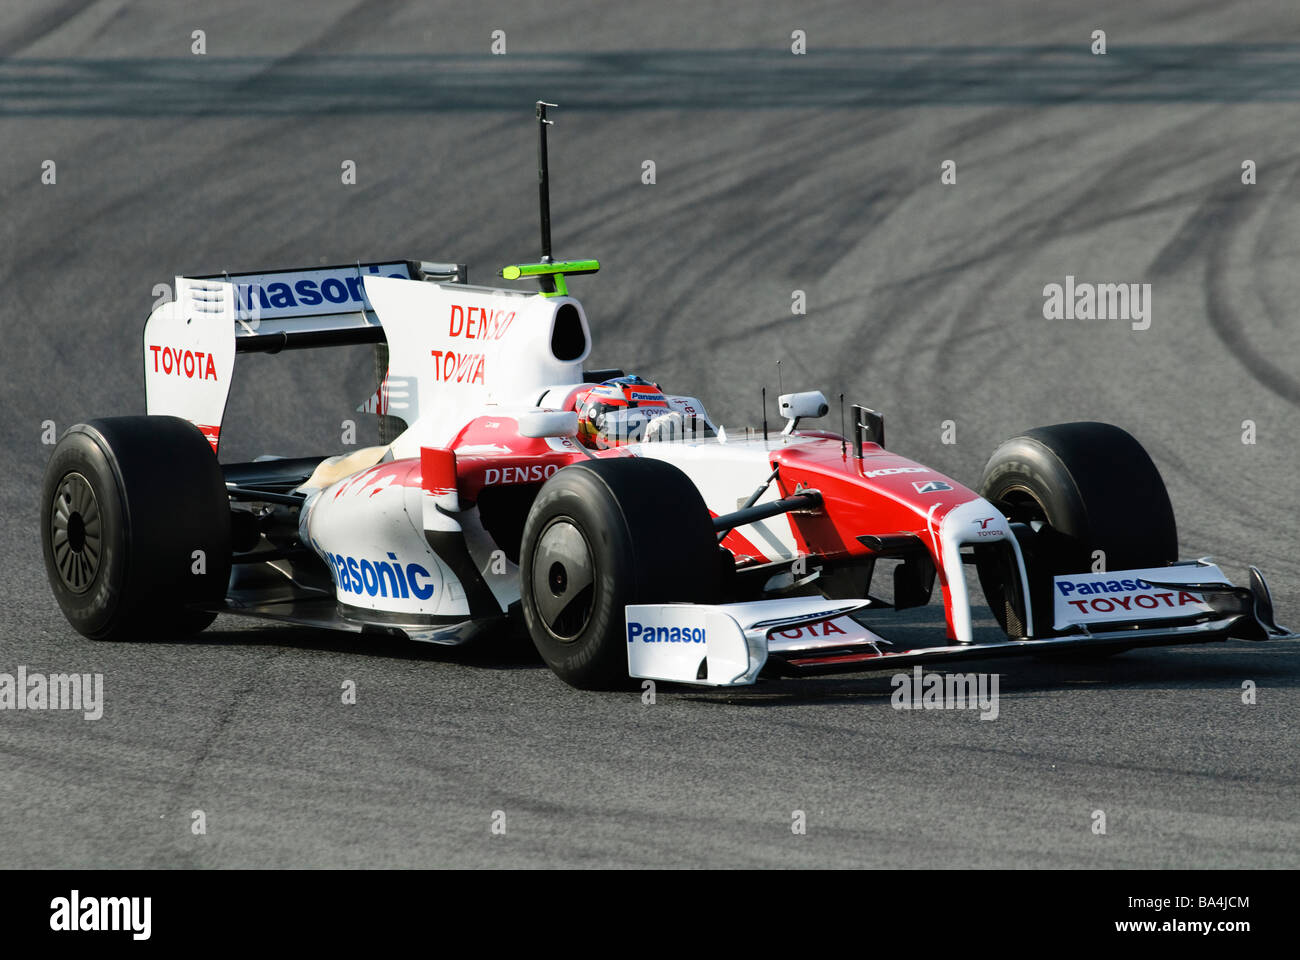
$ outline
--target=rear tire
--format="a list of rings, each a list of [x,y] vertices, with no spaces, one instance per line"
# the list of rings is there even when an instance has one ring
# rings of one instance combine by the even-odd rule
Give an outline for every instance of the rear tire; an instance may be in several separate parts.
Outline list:
[[[1078,422],[1034,428],[1001,444],[987,463],[979,489],[980,494],[1000,508],[1013,523],[1032,524],[1037,530],[1019,536],[1027,570],[1037,637],[1052,636],[1053,577],[1092,571],[1095,551],[1103,551],[1105,568],[1116,570],[1160,566],[1178,559],[1178,541],[1174,514],[1163,480],[1149,455],[1131,435],[1114,425],[1096,422]],[[980,567],[980,579],[991,609],[1005,631],[1007,624],[1006,586],[994,567]],[[1104,647],[1102,656],[1122,650]]]
[[[57,444],[46,469],[42,489],[41,531],[46,571],[54,595],[70,624],[87,638],[111,640],[164,638],[195,633],[207,627],[217,615],[194,607],[223,601],[231,570],[230,509],[221,470],[210,444],[192,423],[174,416],[103,418],[71,427]]]
[[[719,574],[716,539],[709,512],[693,482],[674,466],[654,459],[621,457],[576,463],[559,471],[542,486],[525,523],[520,558],[521,600],[525,624],[540,655],[561,680],[580,689],[628,688],[624,607],[632,603],[707,602],[717,599]]]

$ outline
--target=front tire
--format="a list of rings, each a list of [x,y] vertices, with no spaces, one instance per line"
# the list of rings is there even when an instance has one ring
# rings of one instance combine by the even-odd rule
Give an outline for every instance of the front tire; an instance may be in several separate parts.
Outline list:
[[[196,607],[224,599],[231,569],[230,510],[220,467],[209,443],[191,422],[171,416],[101,418],[71,427],[59,441],[46,469],[42,489],[41,533],[47,577],[64,616],[79,633],[96,640],[144,639],[192,634],[209,626],[216,614]]]
[[[979,489],[980,494],[1000,508],[1012,523],[1026,524],[1018,536],[1025,558],[1037,637],[1052,636],[1053,577],[1091,571],[1099,550],[1106,569],[1117,570],[1160,566],[1178,559],[1178,541],[1174,514],[1165,485],[1153,461],[1134,437],[1118,427],[1098,422],[1078,422],[1034,428],[1001,444],[987,463]],[[980,567],[980,579],[994,616],[1007,629],[1006,584],[993,568]]]
[[[628,686],[624,607],[633,603],[708,602],[717,597],[719,574],[716,537],[708,510],[693,482],[673,465],[653,459],[620,457],[578,463],[560,470],[542,486],[524,526],[520,559],[521,600],[525,624],[543,661],[565,682],[580,689],[610,689]]]

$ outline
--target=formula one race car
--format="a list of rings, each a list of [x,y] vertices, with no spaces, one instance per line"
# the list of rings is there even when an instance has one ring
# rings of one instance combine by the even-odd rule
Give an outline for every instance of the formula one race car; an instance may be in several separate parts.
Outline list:
[[[505,280],[536,278],[541,292],[471,286],[462,264],[412,261],[177,279],[177,299],[154,310],[143,331],[147,416],[94,420],[71,428],[58,443],[44,477],[41,521],[46,568],[56,598],[73,627],[92,639],[198,632],[220,612],[447,644],[490,638],[521,624],[556,675],[579,688],[602,688],[646,678],[719,686],[752,683],[758,676],[865,669],[975,656],[1072,650],[1108,652],[1150,645],[1293,636],[1275,623],[1268,588],[1252,566],[1247,587],[1233,586],[1209,560],[1178,561],[1174,515],[1159,472],[1137,441],[1118,427],[1086,421],[1032,429],[996,449],[976,492],[928,467],[885,450],[881,415],[855,404],[844,435],[799,427],[830,412],[821,392],[791,393],[778,398],[785,429],[725,433],[695,398],[664,393],[653,382],[615,370],[585,371],[592,340],[582,305],[567,292],[567,277],[596,272],[597,261],[551,259],[545,141],[547,104],[538,103],[542,258],[502,270]],[[389,357],[386,374],[364,409],[403,427],[390,443],[332,456],[219,463],[221,426],[237,354],[372,343]],[[947,625],[926,642],[887,640],[889,617],[929,602],[937,580]],[[967,564],[1004,636],[976,642]],[[893,570],[888,601],[870,593],[884,566]]]

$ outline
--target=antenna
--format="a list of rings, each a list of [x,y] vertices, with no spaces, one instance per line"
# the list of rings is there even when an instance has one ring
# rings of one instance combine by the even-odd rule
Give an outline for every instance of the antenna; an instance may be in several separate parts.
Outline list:
[[[762,411],[763,433],[764,441],[766,442],[768,438],[768,429],[766,405],[766,389],[764,385],[761,392],[762,400]]]
[[[847,442],[846,438],[847,434],[845,428],[845,418],[844,395],[841,391],[839,395],[839,399],[841,410],[841,424],[842,446],[842,456],[846,456],[847,452],[846,446]]]
[[[548,297],[568,295],[566,275],[592,274],[600,270],[599,262],[593,259],[555,261],[552,256],[549,191],[549,176],[547,138],[547,127],[554,124],[547,117],[547,108],[557,105],[540,100],[535,103],[538,126],[538,191],[540,215],[541,259],[536,263],[511,264],[502,268],[499,275],[508,280],[516,280],[526,277],[537,278],[541,286],[542,295]]]
[[[541,262],[551,262],[552,255],[549,192],[549,178],[547,132],[547,126],[554,124],[547,117],[547,108],[558,105],[540,100],[536,102],[536,116],[538,123],[538,179],[541,245]],[[548,278],[542,281],[544,287],[548,292],[553,290],[553,284]]]
[[[776,363],[778,378],[778,404],[780,404],[780,396],[784,394],[781,372],[781,360],[777,359]],[[785,443],[784,438],[786,431],[782,431],[783,443]]]

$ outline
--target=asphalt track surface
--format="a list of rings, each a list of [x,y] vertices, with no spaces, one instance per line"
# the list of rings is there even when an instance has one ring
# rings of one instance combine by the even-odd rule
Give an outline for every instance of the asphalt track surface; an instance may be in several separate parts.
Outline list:
[[[572,282],[596,327],[595,363],[632,369],[704,399],[725,424],[757,423],[759,387],[815,388],[885,410],[889,445],[973,485],[995,444],[1027,426],[1078,419],[1111,420],[1143,440],[1170,486],[1185,557],[1213,554],[1233,577],[1255,562],[1270,576],[1281,621],[1300,621],[1297,546],[1300,246],[1300,32],[1288,5],[1226,3],[537,4],[195,4],[72,1],[0,7],[0,364],[1,670],[103,672],[107,709],[98,723],[65,713],[0,712],[0,867],[481,866],[1292,867],[1300,866],[1300,659],[1297,644],[1229,644],[1138,652],[1093,665],[998,661],[1002,694],[999,716],[891,710],[889,674],[872,673],[722,692],[661,689],[657,701],[567,689],[525,650],[475,656],[223,618],[193,642],[91,644],[66,626],[45,583],[37,527],[42,425],[144,411],[139,335],[159,285],[175,275],[396,257],[463,259],[477,280],[536,252],[533,100],[558,101],[551,153],[556,253],[600,257],[602,274]],[[339,452],[341,421],[368,389],[365,349],[243,359],[228,419],[228,458]],[[1042,287],[1065,279],[1153,284],[1153,322],[1044,320]],[[488,55],[491,30],[506,30],[507,55]],[[1089,53],[1092,30],[1107,30],[1107,56]],[[788,52],[793,29],[807,31],[808,55]],[[808,315],[790,315],[794,289],[807,291]],[[190,54],[192,30],[206,30],[207,55]],[[357,185],[340,184],[341,162],[357,162]],[[957,185],[940,184],[941,162],[957,162]],[[1240,183],[1242,161],[1256,161],[1258,184]],[[191,811],[207,814],[207,836],[191,834]],[[358,703],[339,702],[344,680],[357,682]],[[40,183],[44,160],[57,162],[57,184]],[[794,810],[806,811],[807,835],[791,833]],[[1244,680],[1258,684],[1257,704],[1241,703]],[[656,161],[656,184],[640,182],[645,159]],[[943,421],[956,421],[956,444],[941,443]],[[489,832],[496,810],[506,812],[506,835]],[[1255,421],[1257,443],[1242,444],[1243,420]]]

